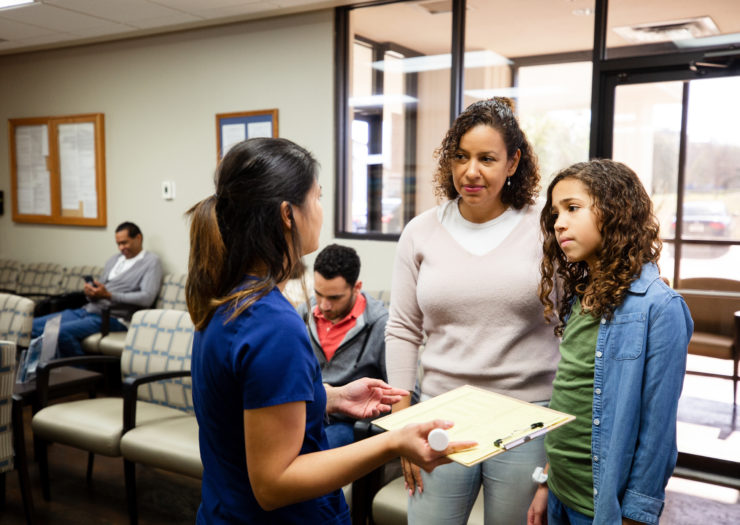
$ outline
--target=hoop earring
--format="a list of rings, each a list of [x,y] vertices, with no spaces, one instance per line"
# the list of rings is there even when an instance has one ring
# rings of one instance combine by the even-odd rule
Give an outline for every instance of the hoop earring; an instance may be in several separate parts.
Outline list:
[[[508,188],[509,187],[511,186],[511,177],[510,176],[508,177],[507,178],[506,184]]]

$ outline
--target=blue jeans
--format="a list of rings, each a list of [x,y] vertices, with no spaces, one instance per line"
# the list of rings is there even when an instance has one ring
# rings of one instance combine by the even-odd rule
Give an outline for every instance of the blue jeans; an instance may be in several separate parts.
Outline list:
[[[566,506],[550,491],[548,496],[547,521],[548,525],[592,525],[594,519]]]
[[[539,438],[471,467],[465,467],[455,462],[437,467],[430,475],[422,470],[423,491],[409,498],[408,511],[408,524],[413,525],[461,525],[466,524],[482,483],[484,502],[484,520],[486,525],[498,524],[507,525],[526,524],[528,509],[537,487],[530,477],[535,467],[545,465],[544,439]]]
[[[100,315],[87,312],[82,308],[70,309],[33,319],[32,337],[42,336],[46,322],[53,317],[61,315],[61,320],[58,343],[57,357],[69,357],[85,355],[80,342],[87,336],[100,332],[102,320]],[[126,326],[111,316],[109,327],[111,332],[127,330]]]
[[[354,422],[335,421],[325,426],[325,430],[330,448],[335,448],[347,445],[354,442]]]

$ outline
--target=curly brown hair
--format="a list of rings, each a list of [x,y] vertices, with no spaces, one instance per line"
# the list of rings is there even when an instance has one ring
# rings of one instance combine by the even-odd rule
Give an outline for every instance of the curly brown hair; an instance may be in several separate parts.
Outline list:
[[[507,157],[512,158],[519,149],[521,154],[517,169],[510,179],[511,185],[505,185],[502,190],[501,199],[504,204],[510,205],[515,209],[520,209],[529,204],[533,204],[539,189],[540,175],[536,156],[524,133],[521,129],[514,115],[512,100],[504,97],[495,97],[491,99],[477,101],[466,108],[455,120],[439,147],[434,151],[438,164],[434,177],[435,195],[452,200],[459,195],[453,184],[452,163],[463,135],[476,126],[487,125],[498,131],[501,135],[506,146]]]
[[[639,277],[643,264],[650,262],[657,263],[662,245],[659,235],[659,223],[653,211],[652,201],[635,172],[622,163],[606,159],[597,159],[576,164],[557,173],[547,189],[547,201],[541,213],[540,223],[544,238],[539,297],[545,308],[545,320],[551,322],[555,308],[550,296],[555,286],[555,273],[562,284],[558,308],[559,323],[555,328],[556,335],[561,336],[574,299],[578,295],[593,316],[611,318],[615,309],[623,302],[631,283]],[[597,261],[591,269],[585,261],[569,262],[557,241],[554,228],[556,217],[552,212],[552,193],[555,186],[564,179],[575,179],[584,184],[591,198],[602,238],[602,244],[597,253]]]

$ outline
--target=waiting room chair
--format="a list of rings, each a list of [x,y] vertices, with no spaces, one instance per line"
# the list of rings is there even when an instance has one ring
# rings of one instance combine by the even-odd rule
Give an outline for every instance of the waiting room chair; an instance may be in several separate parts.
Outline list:
[[[53,360],[39,367],[38,386],[42,409],[33,416],[32,429],[39,445],[38,458],[44,499],[50,499],[50,486],[48,472],[47,446],[51,443],[59,443],[88,451],[88,481],[92,480],[93,454],[115,457],[121,456],[121,440],[124,430],[123,399],[119,397],[108,397],[62,402],[46,406],[46,390],[48,386],[48,371],[55,367],[69,365],[87,365],[97,362],[120,361],[122,381],[152,373],[189,370],[192,339],[192,324],[187,312],[164,310],[141,310],[134,314],[121,357],[107,356],[85,356]],[[185,413],[182,409],[182,394],[174,395],[175,391],[182,391],[182,385],[172,387],[170,383],[185,382],[181,379],[162,383],[151,383],[139,389],[140,400],[136,402],[134,419],[137,427],[153,422],[163,423],[182,417]]]
[[[5,495],[6,489],[6,473],[14,469],[18,472],[20,488],[26,522],[30,525],[34,520],[33,501],[28,472],[23,425],[22,404],[13,401],[13,391],[15,383],[16,369],[16,343],[9,341],[0,341],[0,509],[4,508],[6,501]]]
[[[203,468],[200,456],[197,422],[193,406],[190,373],[193,327],[188,313],[178,310],[154,310],[150,312],[164,312],[156,315],[169,316],[168,321],[158,320],[157,327],[166,326],[173,336],[164,338],[155,345],[162,348],[159,358],[167,362],[157,368],[164,371],[126,377],[123,386],[123,434],[120,445],[121,453],[124,459],[124,467],[128,508],[131,524],[135,525],[138,520],[135,467],[137,463],[201,479]],[[138,421],[137,414],[143,404],[151,404],[176,408],[178,412],[156,420]],[[135,353],[126,357],[134,360],[139,358]],[[141,326],[132,325],[131,330],[142,330]],[[169,378],[167,382],[154,382]],[[121,362],[128,368],[133,366]]]
[[[19,349],[26,348],[30,345],[33,319],[34,302],[30,299],[12,294],[0,293],[0,340],[11,341],[15,343]]]
[[[0,292],[13,294],[17,293],[18,287],[18,281],[19,275],[23,267],[23,265],[18,261],[10,259],[0,259]]]
[[[720,359],[732,360],[733,366],[731,375],[687,370],[687,373],[699,375],[729,379],[733,380],[733,409],[737,406],[738,369],[740,354],[740,281],[717,278],[687,278],[680,280],[680,291],[690,310],[694,323],[694,332],[688,347],[688,353]]]
[[[69,309],[79,308],[83,306],[88,302],[83,290],[85,282],[83,277],[88,275],[98,278],[102,272],[103,268],[98,266],[83,265],[81,266],[75,266],[65,269],[63,273],[58,294],[49,296],[37,302],[34,314],[36,317]]]
[[[5,500],[5,473],[15,468],[18,472],[25,515],[28,523],[33,522],[33,504],[28,475],[23,428],[22,408],[20,403],[13,402],[12,398],[16,375],[16,355],[19,348],[28,348],[31,338],[34,305],[33,301],[27,298],[11,294],[0,293],[0,499],[3,505]]]
[[[106,329],[107,324],[105,316],[103,316],[103,330],[99,333],[88,336],[82,342],[83,351],[90,354],[100,354],[112,356],[121,356],[126,336],[126,331],[110,332]],[[186,274],[169,274],[165,275],[153,308],[158,309],[169,309],[187,311],[184,295],[184,289]]]
[[[61,285],[64,274],[64,269],[61,264],[53,263],[31,263],[23,266],[19,274],[18,281],[17,294],[30,298],[36,302],[61,293]]]

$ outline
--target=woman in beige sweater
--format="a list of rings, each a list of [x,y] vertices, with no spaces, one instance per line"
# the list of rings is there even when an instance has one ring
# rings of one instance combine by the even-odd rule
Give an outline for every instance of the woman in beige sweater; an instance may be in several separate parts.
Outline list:
[[[436,193],[447,201],[415,218],[406,226],[399,241],[393,275],[390,314],[385,338],[389,384],[413,390],[419,361],[422,368],[421,395],[424,400],[467,383],[528,401],[545,403],[549,400],[558,357],[558,341],[545,323],[537,292],[542,246],[538,222],[542,203],[535,200],[538,191],[539,175],[535,155],[513,114],[509,99],[498,98],[472,103],[455,121],[437,152]],[[409,496],[409,524],[465,524],[482,484],[484,486],[486,524],[526,524],[526,512],[537,485],[530,479],[535,467],[544,465],[543,440],[536,440],[470,468],[453,463],[428,474],[406,461],[402,461]],[[404,409],[410,402],[402,401],[393,410]]]

